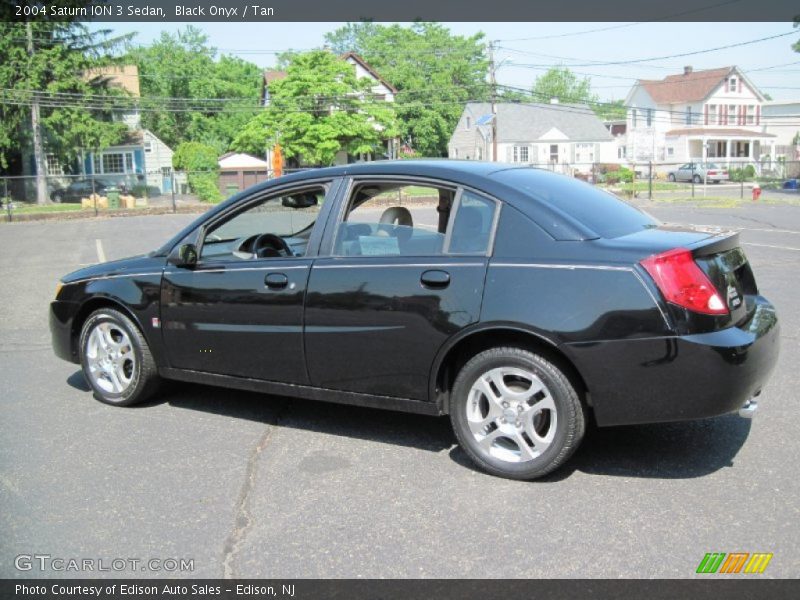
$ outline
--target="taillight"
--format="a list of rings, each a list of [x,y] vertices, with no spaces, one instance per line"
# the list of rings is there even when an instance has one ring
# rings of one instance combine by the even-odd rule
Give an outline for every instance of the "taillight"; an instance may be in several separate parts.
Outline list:
[[[677,248],[647,258],[640,263],[651,276],[667,301],[692,311],[706,314],[719,315],[728,314],[727,307],[709,279],[695,262],[690,251],[683,248]]]
[[[706,174],[711,175],[716,175],[717,173],[717,171],[713,170],[711,170]]]

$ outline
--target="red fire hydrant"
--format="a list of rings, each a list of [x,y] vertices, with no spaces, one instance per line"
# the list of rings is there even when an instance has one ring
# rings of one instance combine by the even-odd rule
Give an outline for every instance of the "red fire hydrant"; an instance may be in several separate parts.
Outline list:
[[[754,201],[758,201],[760,197],[761,193],[761,189],[759,185],[757,183],[753,185],[752,192],[752,200]]]

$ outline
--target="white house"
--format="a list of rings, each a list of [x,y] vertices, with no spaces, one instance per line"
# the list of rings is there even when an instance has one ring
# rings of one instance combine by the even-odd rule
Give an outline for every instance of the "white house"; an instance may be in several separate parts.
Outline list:
[[[762,108],[766,98],[736,66],[698,71],[687,65],[682,74],[668,76],[661,80],[639,80],[630,91],[624,103],[628,106],[627,127],[627,158],[631,162],[649,161],[675,163],[693,160],[710,160],[727,165],[739,163],[768,162],[775,156],[775,135],[764,131],[762,124]]]
[[[618,162],[614,139],[608,129],[588,106],[561,104],[554,102],[549,104],[527,103],[497,103],[497,156],[493,158],[492,127],[493,114],[490,103],[467,103],[447,146],[449,158],[473,160],[485,160],[528,165],[548,168],[566,173],[578,172],[589,173],[594,162]]]

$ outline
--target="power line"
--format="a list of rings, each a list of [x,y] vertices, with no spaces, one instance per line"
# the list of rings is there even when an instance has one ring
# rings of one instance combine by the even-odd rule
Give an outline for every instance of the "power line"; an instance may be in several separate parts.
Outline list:
[[[573,64],[561,65],[568,67],[588,67],[603,66],[628,65],[659,60],[665,60],[708,53],[759,43],[792,35],[797,35],[797,31],[792,31],[727,45],[695,51],[681,53],[654,57],[616,61],[596,61],[586,62],[579,64]],[[548,67],[553,65],[530,64],[523,66],[535,67]],[[578,58],[560,57],[569,60],[588,60]]]
[[[577,36],[626,28],[663,21],[667,21],[671,19],[728,5],[740,2],[742,0],[726,0],[725,2],[671,14],[663,17],[647,21],[620,24],[616,25],[580,31],[532,37],[494,40],[496,42],[536,41]]]

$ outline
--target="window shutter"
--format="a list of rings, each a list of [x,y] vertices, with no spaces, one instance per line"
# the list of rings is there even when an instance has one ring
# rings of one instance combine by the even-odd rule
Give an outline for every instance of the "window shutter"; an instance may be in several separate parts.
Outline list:
[[[756,125],[759,125],[760,123],[760,105],[757,105],[756,108],[756,112],[755,121]]]
[[[725,80],[725,93],[728,93],[729,91],[729,80],[727,77]]]
[[[707,125],[709,124],[709,109],[708,104],[704,104],[704,124]]]
[[[512,161],[512,147],[507,145],[506,150],[506,162],[511,163]]]
[[[744,105],[740,105],[738,109],[739,113],[739,125],[744,125],[744,115],[745,107]]]
[[[743,86],[741,76],[738,80],[738,92],[741,93],[743,89]]]

